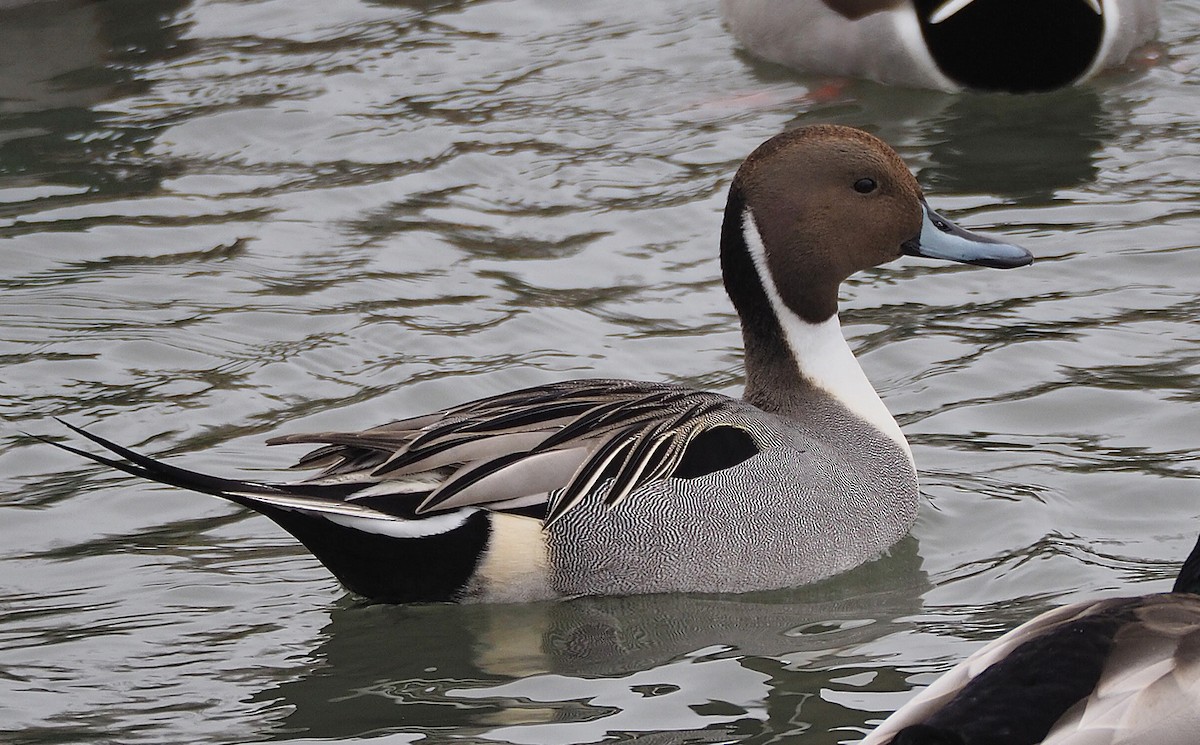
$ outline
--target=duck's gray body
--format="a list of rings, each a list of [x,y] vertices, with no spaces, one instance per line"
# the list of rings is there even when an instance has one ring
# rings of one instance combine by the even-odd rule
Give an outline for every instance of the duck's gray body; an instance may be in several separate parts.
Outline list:
[[[742,402],[727,398],[727,419],[751,435],[761,452],[738,464],[691,478],[669,478],[647,484],[636,496],[611,508],[606,505],[607,489],[596,490],[547,529],[550,582],[556,595],[620,594],[679,591],[708,592],[741,592],[803,585],[842,572],[880,555],[909,530],[917,511],[917,482],[906,453],[894,442],[826,396],[816,394],[802,420],[771,415]]]
[[[140,476],[222,497],[260,512],[300,539],[352,592],[387,602],[463,600],[514,601],[582,595],[688,591],[741,592],[807,584],[875,558],[908,531],[916,515],[918,494],[914,463],[904,435],[853,357],[837,323],[837,287],[850,274],[909,254],[998,267],[1022,266],[1033,260],[1024,249],[962,231],[927,207],[915,180],[892,150],[869,134],[845,127],[818,126],[781,134],[759,147],[740,168],[730,188],[720,239],[723,281],[742,322],[747,385],[742,399],[673,385],[620,380],[573,380],[511,392],[361,431],[286,435],[271,442],[319,444],[296,465],[318,473],[295,483],[259,483],[218,478],[176,468],[77,429],[122,459],[77,453]]]
[[[722,0],[722,11],[730,31],[749,52],[764,59],[810,73],[864,78],[890,84],[953,91],[968,88],[1022,92],[1051,89],[1087,81],[1102,71],[1123,64],[1135,50],[1157,37],[1160,0],[974,0],[966,4],[945,0]],[[946,18],[946,11],[960,8]]]

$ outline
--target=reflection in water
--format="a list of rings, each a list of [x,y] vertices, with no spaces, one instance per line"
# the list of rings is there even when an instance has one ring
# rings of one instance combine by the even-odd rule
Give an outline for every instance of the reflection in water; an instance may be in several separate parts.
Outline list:
[[[346,599],[333,610],[305,675],[257,694],[254,700],[288,707],[277,736],[341,738],[375,728],[427,731],[470,724],[473,732],[503,741],[538,743],[592,742],[614,731],[647,729],[700,732],[728,738],[731,726],[781,732],[800,726],[795,721],[816,680],[827,686],[848,675],[846,666],[866,666],[872,660],[849,651],[905,628],[904,618],[920,611],[920,597],[928,588],[914,538],[901,540],[890,555],[833,580],[794,590],[731,596],[661,595],[580,598],[562,602],[512,605],[433,605],[402,607],[362,605]],[[776,687],[785,670],[808,669],[809,660],[844,649],[836,667],[807,670],[800,688]]]
[[[666,2],[211,0],[45,0],[0,13],[0,404],[0,559],[5,603],[0,611],[0,725],[5,743],[246,742],[258,739],[428,741],[509,736],[584,739],[620,727],[609,739],[837,742],[999,632],[1053,605],[1112,592],[1160,590],[1195,538],[1198,285],[1197,102],[1200,0],[1164,3],[1163,36],[1172,59],[1134,79],[1110,76],[1078,90],[1027,98],[909,91],[864,83],[817,84],[802,98],[792,74],[745,63],[710,3]],[[206,498],[147,488],[44,451],[17,433],[49,431],[57,414],[203,470],[272,479],[294,454],[262,450],[265,434],[361,426],[499,391],[572,377],[617,375],[739,392],[741,344],[714,254],[725,186],[744,154],[793,121],[864,125],[897,145],[942,208],[1027,242],[1040,261],[1018,277],[905,261],[853,278],[844,288],[842,323],[865,369],[908,434],[922,477],[919,573],[912,543],[857,585],[850,576],[804,591],[750,597],[589,599],[529,607],[368,608],[345,601],[329,575],[284,534]],[[678,716],[656,733],[658,702]]]
[[[1095,89],[1077,88],[1033,96],[962,96],[955,99],[932,125],[928,137],[930,163],[919,171],[922,182],[933,190],[950,193],[989,194],[1031,204],[1046,203],[1060,190],[1084,187],[1092,183],[1098,174],[1097,157],[1114,132]],[[1037,121],[1037,128],[1017,127],[1018,122]]]
[[[923,91],[880,90],[877,96],[859,98],[851,104],[806,113],[788,126],[798,126],[819,121],[865,127],[906,153],[906,147],[920,154],[918,174],[923,185],[936,194],[985,194],[1033,205],[1046,203],[1059,190],[1087,187],[1099,175],[1098,157],[1117,132],[1097,90],[1087,86],[1028,96],[977,93],[957,95]]]
[[[101,3],[82,0],[51,0],[0,8],[0,175],[0,187],[46,183],[85,186],[96,192],[144,192],[153,188],[163,176],[163,168],[141,156],[163,125],[115,124],[98,104],[136,92],[145,85],[136,78],[140,69],[151,63],[180,56],[189,50],[179,39],[181,27],[173,18],[190,0],[107,0]]]
[[[86,108],[112,95],[114,86],[98,82],[88,85],[86,77],[98,78],[102,60],[111,50],[101,37],[98,5],[80,0],[61,0],[57,2],[32,3],[7,7],[0,5],[0,68],[5,72],[0,78],[0,113],[5,115],[43,113],[69,107]],[[20,135],[21,130],[5,132],[1,142]],[[73,75],[85,80],[72,81]]]

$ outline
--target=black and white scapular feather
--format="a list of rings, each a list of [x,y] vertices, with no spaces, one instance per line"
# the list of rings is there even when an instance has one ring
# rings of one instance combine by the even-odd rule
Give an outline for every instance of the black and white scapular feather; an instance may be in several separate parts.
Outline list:
[[[815,126],[780,134],[753,151],[731,183],[720,239],[723,280],[742,322],[747,386],[741,399],[674,385],[617,380],[577,380],[519,390],[362,431],[286,435],[271,442],[318,445],[296,465],[316,475],[293,483],[260,483],[207,476],[151,459],[81,429],[74,430],[110,452],[106,457],[60,446],[137,476],[221,497],[264,514],[303,543],[349,590],[377,601],[524,600],[582,595],[686,591],[736,592],[802,585],[876,558],[909,530],[916,513],[918,485],[908,443],[846,345],[837,317],[838,287],[850,274],[911,254],[1003,269],[1033,261],[1026,249],[963,231],[929,208],[916,181],[893,150],[867,133],[845,127]]]

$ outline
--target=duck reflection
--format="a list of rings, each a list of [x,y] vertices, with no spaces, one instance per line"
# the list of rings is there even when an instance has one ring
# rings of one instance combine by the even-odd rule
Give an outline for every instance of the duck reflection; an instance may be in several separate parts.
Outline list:
[[[1095,90],[1069,89],[1057,93],[1031,97],[969,96],[955,98],[940,121],[932,122],[929,145],[930,164],[918,172],[923,183],[940,192],[993,194],[1008,197],[1019,203],[1048,201],[1059,190],[1078,188],[1093,183],[1099,172],[1098,155],[1116,131]]]
[[[687,731],[699,741],[755,730],[785,731],[811,707],[819,711],[834,706],[811,695],[872,661],[856,648],[907,627],[902,619],[918,612],[929,584],[917,552],[917,541],[910,536],[898,544],[889,556],[817,585],[790,590],[742,595],[663,595],[595,597],[537,604],[381,606],[344,599],[334,609],[304,674],[254,696],[284,714],[274,737],[348,738],[372,730],[428,733],[443,728],[506,742],[588,742],[616,731]],[[800,675],[800,687],[786,682]]]
[[[0,3],[0,123],[0,175],[8,186],[47,183],[80,185],[100,190],[144,191],[159,183],[162,167],[135,157],[158,132],[158,125],[113,125],[97,105],[139,90],[141,69],[149,63],[178,56],[187,50],[181,39],[182,24],[174,19],[189,0],[107,0],[101,3],[84,0],[12,0]]]
[[[870,95],[858,97],[849,105],[806,113],[789,126],[822,122],[857,125],[870,122],[873,133],[891,143],[914,163],[919,163],[918,176],[925,187],[940,193],[987,194],[1025,204],[1041,204],[1052,198],[1058,191],[1083,187],[1094,182],[1099,172],[1098,157],[1115,135],[1114,115],[1107,110],[1099,90],[1085,86],[1030,96],[973,93],[956,95],[871,86]]]

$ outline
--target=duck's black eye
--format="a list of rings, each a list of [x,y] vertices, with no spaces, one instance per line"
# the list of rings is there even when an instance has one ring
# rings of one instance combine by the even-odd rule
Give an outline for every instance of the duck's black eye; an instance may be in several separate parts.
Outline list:
[[[861,194],[866,194],[874,191],[877,187],[875,180],[868,178],[861,178],[855,182],[854,189]]]

